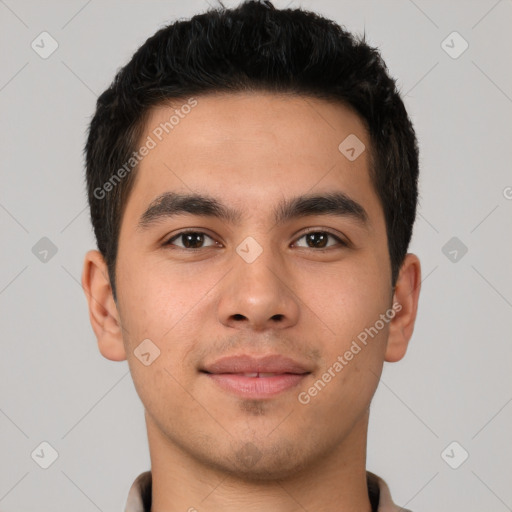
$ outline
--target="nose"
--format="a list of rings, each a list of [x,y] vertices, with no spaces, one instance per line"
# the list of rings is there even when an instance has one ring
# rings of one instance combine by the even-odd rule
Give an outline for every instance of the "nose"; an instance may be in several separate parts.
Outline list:
[[[229,327],[262,331],[270,329],[283,329],[294,325],[298,322],[300,311],[300,301],[293,291],[293,285],[290,273],[285,268],[279,258],[274,257],[271,250],[264,250],[255,261],[248,262],[235,253],[233,257],[233,268],[222,282],[221,297],[218,303],[218,312],[219,320],[225,325]]]

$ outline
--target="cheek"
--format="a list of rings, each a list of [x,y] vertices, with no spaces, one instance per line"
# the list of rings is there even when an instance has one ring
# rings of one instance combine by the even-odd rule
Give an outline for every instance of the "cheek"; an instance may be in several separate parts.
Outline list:
[[[187,319],[206,296],[215,282],[214,273],[206,275],[203,273],[199,276],[194,268],[183,266],[172,266],[164,257],[158,258],[149,258],[131,261],[125,260],[119,262],[118,285],[118,294],[124,325],[132,341],[144,337],[163,341],[183,323],[187,323]]]
[[[215,316],[212,310],[212,301],[215,284],[221,278],[213,272],[199,274],[183,269],[171,269],[169,262],[161,261],[157,264],[152,262],[151,267],[133,266],[138,269],[128,279],[120,281],[120,312],[127,355],[135,387],[143,403],[155,413],[157,408],[163,403],[187,401],[190,397],[184,392],[184,387],[192,390],[196,358],[190,356],[197,351],[197,346],[205,336]],[[155,345],[148,345],[157,356],[149,366],[145,366],[137,357],[137,348],[143,340],[149,340]]]
[[[386,274],[373,268],[371,262],[356,261],[354,257],[353,264],[347,261],[342,265],[337,266],[326,272],[312,272],[304,275],[296,284],[297,294],[305,306],[303,311],[307,314],[313,313],[311,317],[318,327],[341,348],[347,344],[364,329],[375,323],[381,313],[385,313],[389,306],[390,287],[386,285]]]

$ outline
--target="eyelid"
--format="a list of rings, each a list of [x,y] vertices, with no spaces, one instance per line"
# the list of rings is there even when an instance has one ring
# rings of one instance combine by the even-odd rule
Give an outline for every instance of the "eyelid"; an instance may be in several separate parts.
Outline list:
[[[343,246],[348,247],[351,243],[339,235],[326,228],[317,227],[307,228],[307,229],[298,235],[294,235],[294,244],[303,237],[311,233],[325,233],[335,238],[338,243]],[[200,234],[204,235],[212,240],[217,244],[223,245],[222,243],[217,241],[214,236],[211,235],[202,228],[188,228],[174,234],[163,243],[164,246],[173,245],[171,242],[179,238],[179,237],[190,233],[195,234]],[[180,249],[188,251],[198,250],[203,248],[195,249],[189,249],[176,246]],[[333,246],[325,248],[317,248],[316,251],[327,250]],[[207,246],[212,248],[213,246]]]
[[[295,242],[293,242],[294,244],[303,237],[311,233],[325,233],[331,236],[336,239],[339,244],[346,247],[349,247],[350,243],[347,239],[343,237],[336,233],[333,233],[330,229],[318,227],[314,227],[312,228],[308,228],[299,235],[294,238]],[[331,249],[333,246],[329,247],[316,249],[318,251]]]
[[[210,235],[208,232],[204,231],[204,228],[187,228],[175,234],[168,238],[163,242],[163,246],[173,245],[173,241],[179,238],[180,236],[188,234],[199,234],[204,235],[209,238],[217,244],[222,244],[216,240],[214,236]],[[188,251],[199,250],[207,247],[196,249],[189,249],[177,246],[178,249],[182,249]],[[213,246],[207,246],[212,248]]]

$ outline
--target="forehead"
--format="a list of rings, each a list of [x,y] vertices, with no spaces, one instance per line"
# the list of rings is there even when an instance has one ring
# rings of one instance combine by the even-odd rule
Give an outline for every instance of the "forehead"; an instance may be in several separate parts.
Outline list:
[[[280,145],[277,149],[279,153],[286,150],[286,143],[306,137],[310,143],[305,149],[309,150],[311,146],[325,146],[349,135],[354,134],[368,142],[366,128],[360,116],[350,107],[342,103],[289,93],[255,92],[215,93],[189,98],[185,98],[152,108],[148,116],[145,128],[146,135],[152,134],[158,143],[172,135],[174,140],[187,147],[200,145],[206,149],[210,144],[217,145],[222,142],[227,143],[231,140],[254,143],[258,140],[268,143],[272,140]],[[301,147],[295,146],[295,151],[301,154]],[[193,138],[190,131],[193,125]]]
[[[133,202],[139,211],[164,192],[169,191],[200,193],[220,198],[240,208],[251,209],[285,197],[302,195],[307,192],[340,190],[362,203],[376,201],[368,170],[370,141],[363,121],[352,109],[342,104],[299,95],[254,92],[246,93],[213,94],[175,100],[170,104],[157,106],[149,112],[139,147],[145,144],[153,146],[138,164],[136,178],[129,202]],[[360,152],[356,159],[347,158],[346,140]]]

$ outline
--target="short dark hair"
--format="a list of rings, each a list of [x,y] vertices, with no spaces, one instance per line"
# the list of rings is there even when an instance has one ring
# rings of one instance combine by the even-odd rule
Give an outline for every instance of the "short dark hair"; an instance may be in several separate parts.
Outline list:
[[[222,7],[175,22],[159,30],[137,50],[130,61],[118,71],[111,85],[99,96],[85,147],[87,188],[92,222],[99,250],[105,258],[115,299],[115,267],[120,227],[125,205],[134,182],[135,172],[126,172],[126,166],[142,136],[149,111],[156,106],[195,95],[223,92],[265,91],[276,93],[289,93],[339,102],[355,110],[365,123],[370,139],[370,178],[384,210],[393,289],[411,239],[418,198],[418,148],[414,130],[396,86],[378,50],[366,43],[365,36],[355,37],[333,21],[301,9],[276,9],[270,1],[246,1],[233,10]],[[125,172],[119,173],[124,164]]]

